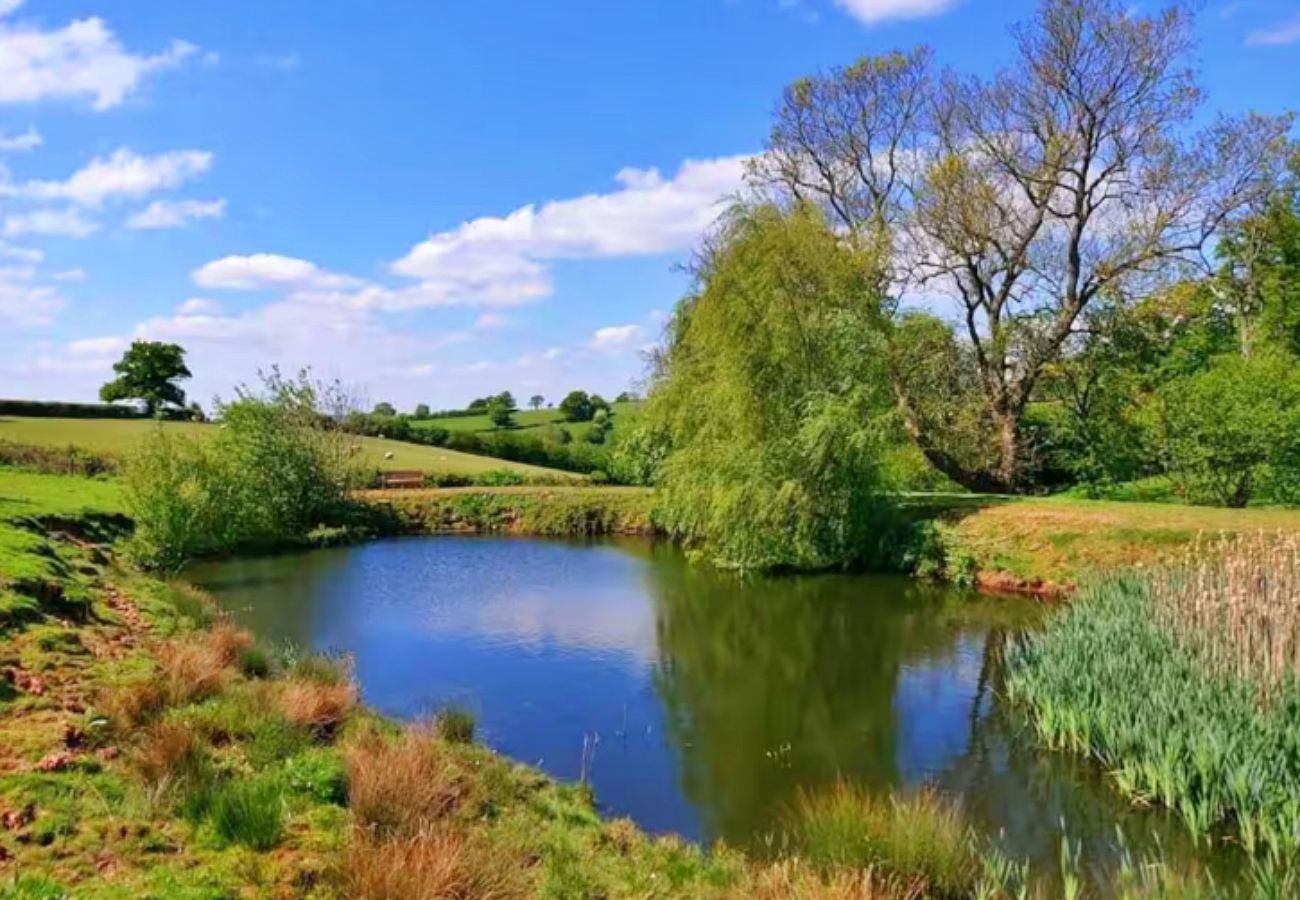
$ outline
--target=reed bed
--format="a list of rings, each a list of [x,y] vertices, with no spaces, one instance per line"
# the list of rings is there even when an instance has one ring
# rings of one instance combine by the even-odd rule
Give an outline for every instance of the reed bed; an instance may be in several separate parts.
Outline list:
[[[1205,544],[1183,566],[1151,575],[1112,577],[1085,590],[1070,609],[1010,651],[1007,693],[1028,711],[1039,739],[1049,747],[1091,756],[1110,772],[1119,788],[1139,802],[1163,805],[1175,811],[1194,836],[1207,840],[1233,838],[1253,854],[1277,859],[1293,857],[1300,844],[1300,688],[1296,679],[1300,584],[1300,550],[1293,539],[1258,536]]]
[[[1258,533],[1254,535],[1223,537],[1211,542],[1200,539],[1188,548],[1184,565],[1159,571],[1153,579],[1153,607],[1161,625],[1213,671],[1256,684],[1266,698],[1293,680],[1300,669],[1300,540],[1295,535]]]

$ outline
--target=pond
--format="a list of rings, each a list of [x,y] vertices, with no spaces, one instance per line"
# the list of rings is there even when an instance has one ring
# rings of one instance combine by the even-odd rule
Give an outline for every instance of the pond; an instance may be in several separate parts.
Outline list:
[[[473,711],[486,744],[563,780],[588,779],[605,814],[630,817],[647,830],[764,849],[779,832],[781,818],[801,791],[845,780],[877,788],[908,788],[928,783],[959,800],[977,828],[1014,855],[1054,870],[1061,848],[1062,825],[1093,868],[1111,865],[1123,844],[1139,854],[1159,841],[1166,855],[1185,852],[1180,830],[1164,815],[1133,810],[1092,767],[1034,749],[1022,722],[999,702],[1002,650],[1019,630],[1033,626],[1042,609],[1029,601],[984,598],[899,577],[830,575],[745,580],[690,564],[671,546],[638,540],[589,543],[469,536],[390,539],[358,546],[199,565],[188,574],[262,637],[351,654],[366,702],[387,714],[415,720],[452,705]]]

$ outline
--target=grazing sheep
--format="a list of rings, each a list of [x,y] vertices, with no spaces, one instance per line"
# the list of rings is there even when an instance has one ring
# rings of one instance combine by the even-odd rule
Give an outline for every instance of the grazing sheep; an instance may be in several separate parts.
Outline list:
[[[395,454],[390,451],[384,454],[384,460],[392,460]]]

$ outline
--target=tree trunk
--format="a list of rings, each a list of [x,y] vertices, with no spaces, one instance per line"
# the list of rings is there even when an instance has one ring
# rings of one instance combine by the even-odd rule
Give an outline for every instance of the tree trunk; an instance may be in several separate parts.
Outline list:
[[[1013,493],[1019,480],[1019,449],[1018,417],[1009,412],[1002,411],[995,414],[998,427],[999,449],[999,464],[996,478],[1001,484],[1003,492]]]
[[[962,465],[948,453],[934,445],[929,439],[914,410],[901,387],[895,384],[895,393],[899,409],[902,415],[905,429],[912,440],[934,468],[965,489],[978,493],[1008,493],[1008,486],[997,474],[982,470],[974,470]]]

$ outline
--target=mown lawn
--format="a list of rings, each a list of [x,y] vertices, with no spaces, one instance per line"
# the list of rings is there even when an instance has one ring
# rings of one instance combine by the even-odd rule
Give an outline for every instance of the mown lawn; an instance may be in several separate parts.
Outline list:
[[[124,512],[124,505],[121,489],[118,484],[109,481],[34,473],[0,467],[0,520],[41,516],[78,516],[86,514],[110,514]]]
[[[146,420],[35,418],[4,416],[0,418],[0,439],[26,444],[61,447],[74,446],[98,453],[120,456],[128,452],[153,428],[162,427],[174,433],[201,437],[214,433],[215,425],[177,422],[156,423]],[[547,468],[458,452],[446,449],[375,438],[355,437],[354,441],[362,446],[366,461],[383,470],[415,470],[456,475],[473,475],[488,471],[511,470],[529,477],[544,477],[550,479],[580,480],[581,476]]]

